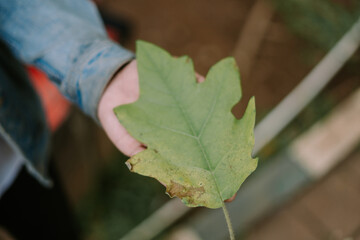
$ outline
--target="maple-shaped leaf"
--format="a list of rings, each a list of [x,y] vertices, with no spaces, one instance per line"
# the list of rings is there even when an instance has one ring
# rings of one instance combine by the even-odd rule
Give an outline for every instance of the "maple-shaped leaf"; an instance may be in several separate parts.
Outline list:
[[[254,143],[253,131],[255,119],[255,106],[254,97],[250,100],[244,116],[239,120],[234,117],[231,110],[241,97],[240,77],[234,58],[226,58],[212,67],[203,83],[197,83],[192,62],[187,56],[176,58],[172,57],[168,52],[152,44],[142,41],[137,41],[136,50],[140,89],[140,98],[134,103],[117,107],[113,110],[120,122],[134,138],[146,145],[147,149],[130,158],[126,163],[131,171],[155,178],[166,186],[166,190],[170,197],[178,196],[188,206],[203,206],[211,208],[217,208],[222,207],[223,201],[233,196],[250,173],[254,171],[257,165],[257,159],[253,159],[251,155]]]

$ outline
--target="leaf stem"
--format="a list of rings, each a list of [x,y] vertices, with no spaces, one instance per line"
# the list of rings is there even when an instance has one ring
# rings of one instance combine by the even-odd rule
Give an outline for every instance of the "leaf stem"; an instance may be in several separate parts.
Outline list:
[[[232,225],[229,213],[226,207],[224,202],[222,202],[222,207],[223,211],[226,221],[230,236],[230,240],[235,240],[235,236]]]

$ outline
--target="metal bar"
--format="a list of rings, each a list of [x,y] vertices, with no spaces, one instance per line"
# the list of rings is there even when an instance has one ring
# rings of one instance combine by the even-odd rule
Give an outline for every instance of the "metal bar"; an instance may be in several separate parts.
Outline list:
[[[257,154],[260,150],[283,130],[300,112],[305,106],[313,100],[313,99],[326,85],[343,66],[347,61],[355,52],[359,46],[360,42],[360,17],[351,28],[319,63],[300,83],[297,87],[293,90],[256,126],[255,133],[255,141],[254,154]]]

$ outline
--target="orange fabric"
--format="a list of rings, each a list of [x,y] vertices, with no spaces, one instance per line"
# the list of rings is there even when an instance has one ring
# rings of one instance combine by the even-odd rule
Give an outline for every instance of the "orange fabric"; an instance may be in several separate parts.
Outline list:
[[[56,131],[56,130],[66,118],[69,112],[70,104],[61,94],[54,84],[50,82],[50,81],[45,74],[36,68],[28,65],[27,70],[34,87],[38,93],[41,99],[42,104],[44,108],[47,122],[52,132]]]

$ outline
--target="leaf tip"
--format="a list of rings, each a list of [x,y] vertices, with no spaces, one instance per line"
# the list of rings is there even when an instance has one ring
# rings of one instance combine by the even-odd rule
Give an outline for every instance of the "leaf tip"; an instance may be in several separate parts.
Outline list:
[[[127,166],[130,171],[132,171],[133,168],[130,162],[128,161],[126,161],[125,164]]]
[[[136,170],[134,170],[135,165],[136,165],[141,162],[141,158],[138,157],[138,155],[135,155],[133,156],[128,160],[125,162],[125,164],[131,172],[136,172]]]
[[[258,165],[258,162],[259,158],[257,157],[252,160],[254,160],[253,171],[255,171]]]
[[[255,101],[255,96],[252,96],[249,101],[249,106],[254,109],[255,112],[255,104],[256,106]]]

